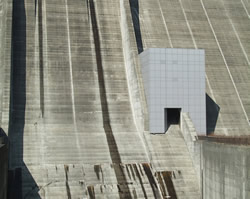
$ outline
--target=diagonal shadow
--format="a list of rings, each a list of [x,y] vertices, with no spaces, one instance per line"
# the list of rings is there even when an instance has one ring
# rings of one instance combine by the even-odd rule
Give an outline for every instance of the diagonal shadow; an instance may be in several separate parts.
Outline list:
[[[207,93],[206,95],[206,123],[207,135],[213,134],[214,133],[217,122],[220,109],[220,108]]]
[[[140,26],[139,11],[139,4],[138,0],[129,0],[131,13],[132,17],[133,24],[136,40],[138,50],[138,54],[141,54],[139,53],[143,52],[143,46],[141,32]]]
[[[25,164],[23,160],[23,141],[25,121],[26,97],[26,19],[25,0],[13,0],[12,28],[12,32],[11,61],[11,87],[10,106],[9,129],[8,131],[10,147],[9,156],[9,165],[8,188],[8,199],[32,198],[36,199],[40,199],[38,192],[37,194],[38,189],[37,185]],[[25,187],[29,189],[24,191],[23,188],[23,184],[25,184]]]
[[[110,123],[109,110],[107,100],[107,99],[104,76],[102,61],[99,31],[97,21],[94,1],[93,0],[89,0],[89,4],[90,12],[91,16],[92,28],[94,39],[96,57],[97,67],[98,77],[99,89],[101,101],[102,113],[103,121],[103,125],[107,140],[111,158],[113,165],[114,163],[114,168],[116,176],[118,182],[118,186],[120,198],[125,198],[130,199],[131,197],[129,190],[129,188],[126,182],[126,178],[120,166],[121,162],[121,160],[118,149],[113,133]]]
[[[1,127],[0,129],[0,198],[6,199],[7,197],[7,185],[8,167],[8,138],[6,134],[5,133]]]

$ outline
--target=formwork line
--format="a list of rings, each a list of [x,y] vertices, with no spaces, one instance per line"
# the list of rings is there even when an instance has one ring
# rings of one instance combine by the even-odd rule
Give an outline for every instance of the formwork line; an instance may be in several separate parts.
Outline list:
[[[191,36],[192,38],[192,39],[195,49],[198,49],[196,41],[192,31],[191,27],[189,23],[186,15],[185,10],[184,8],[181,0],[179,0],[181,6],[186,22],[187,25]],[[217,103],[216,100],[215,96],[212,89],[210,82],[206,73],[205,71],[205,76],[207,84],[213,99],[215,103]],[[223,123],[223,120],[220,114],[219,113],[219,117],[222,123]],[[225,133],[226,135],[228,134],[226,133]]]
[[[181,6],[186,22],[187,25],[191,36],[192,38],[193,44],[196,50],[198,48],[194,37],[193,34],[192,30],[190,26],[187,18],[186,15],[184,8],[182,4],[181,0],[179,0]],[[216,100],[214,96],[212,88],[208,78],[206,74],[205,73],[207,84],[208,82],[208,86],[212,96],[213,97],[215,102],[216,102]]]
[[[124,185],[120,192],[119,193],[120,198],[122,198],[122,194],[121,193],[126,190],[129,190],[125,193],[127,193],[127,197],[126,198],[130,199],[132,198],[129,187],[127,183],[126,177],[124,173],[122,172],[120,165],[122,161],[116,139],[115,138],[114,133],[112,129],[108,101],[105,81],[103,63],[101,49],[101,43],[98,22],[98,13],[96,8],[95,5],[96,2],[93,0],[89,0],[90,17],[92,26],[92,30],[95,48],[96,65],[97,69],[98,76],[99,92],[101,103],[102,114],[103,122],[103,127],[105,134],[108,147],[112,164],[119,166],[120,167],[114,167],[114,170],[116,178],[118,184],[122,184]]]
[[[126,46],[125,42],[128,42],[123,40],[125,40],[124,35],[125,30],[124,24],[126,24],[126,28],[128,28],[128,22],[126,17],[127,13],[126,12],[124,0],[120,0],[120,11],[121,21],[120,25],[122,34],[122,45],[125,46]],[[126,78],[127,85],[129,92],[129,97],[130,103],[133,119],[137,132],[140,132],[137,125],[136,124],[135,112],[133,107],[135,106],[132,103],[132,96],[130,92],[131,89],[129,85],[128,74],[129,74],[128,71],[127,66],[126,68],[125,66]],[[143,143],[143,138],[141,134],[142,133],[138,133],[139,136],[142,141],[143,146],[147,154],[148,161],[150,160],[147,149],[144,142]],[[128,57],[125,52],[125,50],[123,50],[124,61],[126,67],[127,60],[131,55],[129,53]],[[138,84],[138,87],[140,87],[140,84]],[[143,46],[143,42],[142,40],[142,44]],[[137,70],[135,66],[136,72]],[[140,21],[142,20],[140,19],[139,19]],[[129,36],[128,36],[129,38],[131,37]],[[130,7],[130,4],[129,5]]]
[[[70,72],[70,76],[71,90],[72,106],[73,117],[74,127],[74,132],[75,132],[77,148],[79,149],[80,148],[78,135],[77,131],[76,122],[75,103],[75,95],[74,91],[73,74],[72,64],[71,47],[70,33],[69,28],[69,21],[68,6],[68,2],[69,1],[65,0],[66,15],[67,29],[68,45],[69,64]]]
[[[41,0],[43,4],[43,9],[44,15],[43,13],[44,19],[43,17],[44,30],[43,35],[44,33],[44,41],[43,39],[44,45],[44,59],[45,57],[44,64],[44,73],[46,69],[46,73],[45,74],[47,78],[48,76],[48,49],[47,42],[48,44],[47,35],[47,9],[45,8],[47,8],[46,4],[47,6],[46,0]],[[43,151],[42,153],[42,157],[43,159],[42,164],[45,164],[44,160],[44,156],[45,156],[44,150],[46,147],[45,148],[45,143],[44,138],[45,134],[44,134],[43,135],[41,141],[41,146],[43,147],[41,147]],[[42,125],[43,131],[45,133],[46,131],[46,127],[45,129],[44,124]],[[45,108],[44,110],[44,115],[45,113]],[[46,85],[45,88],[47,88]],[[43,122],[44,123],[44,119]],[[46,109],[46,106],[45,107]],[[45,115],[44,116],[45,118]]]
[[[197,45],[193,35],[193,33],[191,29],[190,25],[187,18],[184,8],[182,4],[182,2],[183,1],[179,0],[180,5],[182,9],[183,14],[187,25],[192,39],[195,49],[197,49]]]
[[[209,17],[203,2],[203,0],[200,0],[202,7],[206,16],[208,22],[212,31],[218,47],[222,56],[223,60],[229,74],[230,78],[232,82],[238,98],[240,102],[241,107],[247,120],[248,125],[250,126],[250,122],[244,107],[238,91],[236,85],[234,81],[228,65],[227,63],[224,55],[220,45],[219,43],[213,27],[212,25]]]
[[[230,23],[233,29],[239,43],[245,57],[248,63],[249,66],[250,64],[249,59],[246,52],[244,47],[237,32],[235,27],[230,17],[229,16],[227,11],[226,8],[225,8],[225,12],[227,17],[228,17]],[[222,0],[222,2],[224,6],[225,7],[224,1]]]
[[[43,40],[43,20],[42,1],[40,0],[38,2],[38,26],[39,50],[39,66],[40,90],[40,108],[42,117],[44,117],[44,82],[44,65]]]
[[[43,8],[44,14],[44,51],[45,63],[44,65],[47,71],[47,75],[48,73],[48,55],[47,51],[48,53],[48,49],[47,42],[48,44],[47,35],[47,15],[46,4],[46,0],[43,0],[44,4],[44,10]],[[48,78],[48,75],[47,76]]]
[[[163,20],[164,25],[168,38],[170,45],[171,48],[173,48],[173,46],[170,35],[166,22],[163,14],[162,7],[160,1],[161,0],[158,0],[158,5],[160,10],[161,16]]]
[[[244,0],[241,0],[241,4],[242,4],[245,11],[249,19],[250,19],[250,15],[248,11],[244,2],[242,1]]]
[[[41,38],[43,38],[42,41],[43,42],[42,45],[46,48],[47,48],[47,43],[44,45],[45,44],[44,39],[46,38],[46,42],[47,42],[47,34],[46,19],[46,0],[42,1],[43,0],[39,0],[38,6],[39,6],[43,7],[39,10],[38,8],[38,15],[40,15],[40,12],[44,12],[45,10],[45,13],[42,13],[42,17],[43,15],[42,19],[41,17],[42,23],[41,22],[37,25],[41,26],[40,25],[44,26],[45,25],[44,29],[42,29],[46,32],[41,32],[38,34],[44,34],[44,36],[46,35],[46,37],[44,37]],[[44,120],[42,120],[41,128],[43,133],[39,135],[41,135],[41,148],[40,146],[41,154],[41,160],[42,160],[40,164],[44,165],[45,161],[45,150],[43,150],[47,147],[45,147],[44,134],[46,132],[44,126]],[[43,81],[43,107],[42,118],[44,118],[44,88],[45,90],[44,84],[44,80]],[[47,49],[46,49],[46,53],[44,53],[44,48],[42,48],[42,56],[40,58],[42,57],[42,59],[44,58],[44,54],[47,55]],[[44,72],[44,67],[46,62],[43,61],[42,63],[43,65],[43,74]],[[44,73],[42,77],[44,79]],[[44,5],[43,3],[44,1]],[[44,18],[45,16],[45,20]],[[45,9],[42,9],[43,8]],[[41,76],[40,77],[41,79]]]

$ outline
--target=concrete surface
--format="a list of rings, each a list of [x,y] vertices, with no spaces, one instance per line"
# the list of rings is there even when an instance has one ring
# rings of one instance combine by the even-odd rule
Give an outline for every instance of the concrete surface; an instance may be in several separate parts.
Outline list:
[[[0,79],[0,112],[1,114],[0,119],[0,123],[1,127],[5,130],[6,134],[9,124],[9,116],[11,111],[9,110],[10,106],[11,87],[10,83],[11,75],[11,64],[12,60],[11,58],[12,54],[11,50],[12,50],[11,46],[12,34],[12,1],[10,0],[2,0],[1,3],[2,3],[1,12],[2,16],[1,21],[1,28],[4,27],[6,28],[1,30],[1,45],[2,47],[0,53],[1,51],[1,56]]]
[[[99,186],[97,182],[93,182],[83,176],[79,178],[69,176],[73,175],[77,176],[78,170],[74,175],[74,169],[67,171],[67,165],[78,168],[87,167],[93,171],[96,165],[107,164],[113,167],[120,164],[137,164],[149,162],[144,145],[135,124],[131,108],[125,69],[119,19],[120,4],[116,1],[89,2],[81,1],[72,2],[59,0],[51,2],[47,1],[33,1],[29,0],[23,1],[13,1],[13,8],[12,65],[7,65],[12,69],[11,86],[12,95],[10,100],[11,106],[10,127],[8,133],[10,141],[10,170],[14,173],[12,181],[20,184],[13,183],[11,190],[19,189],[23,198],[53,198],[57,193],[60,198],[69,197],[76,198],[84,194],[88,186]],[[115,169],[111,175],[112,181],[102,182],[103,185],[122,186],[120,190],[115,189],[114,198],[122,194],[132,195],[133,189],[128,187],[126,177],[121,170]],[[57,173],[57,168],[63,168],[56,182],[53,181],[53,172]],[[140,182],[135,192],[140,198],[143,182]],[[8,114],[7,104],[2,114]],[[85,186],[81,187],[78,182],[82,180]],[[94,174],[89,174],[91,178],[97,178]],[[7,121],[4,129],[8,129]],[[150,196],[150,191],[146,193]]]
[[[144,91],[144,86],[142,78],[141,67],[140,61],[138,58],[138,52],[135,35],[133,29],[131,10],[129,1],[120,0],[121,27],[122,44],[123,46],[124,59],[128,84],[129,93],[133,114],[138,131],[142,133],[146,127],[147,131],[148,125],[147,110],[146,105],[146,101]]]
[[[200,174],[201,166],[201,144],[198,139],[198,135],[195,128],[193,123],[189,115],[189,114],[184,112],[184,113],[181,114],[181,125],[180,123],[181,128],[181,132],[185,141],[185,143],[188,149],[190,155],[192,159],[193,165],[194,165],[197,176],[198,180],[199,178],[199,184],[201,188],[201,178]]]
[[[148,144],[149,153],[151,162],[153,166],[157,172],[171,172],[173,176],[172,180],[173,182],[175,191],[177,198],[181,198],[185,199],[190,198],[201,198],[201,193],[199,188],[198,177],[199,177],[196,172],[191,156],[191,154],[188,149],[180,129],[179,125],[171,125],[168,131],[168,133],[164,134],[157,134],[155,135],[148,132],[146,136],[146,140]]]
[[[1,28],[1,46],[6,45],[0,50],[1,62],[0,82],[1,126],[9,136],[10,144],[10,190],[14,190],[11,199],[22,198],[97,198],[101,197],[112,198],[153,198],[169,196],[181,198],[200,198],[199,183],[190,153],[178,126],[174,127],[169,134],[162,136],[150,135],[147,128],[148,118],[139,62],[136,53],[144,48],[154,47],[195,48],[203,48],[206,52],[207,93],[220,108],[217,124],[211,127],[215,134],[232,135],[249,135],[249,78],[249,28],[248,1],[222,0],[218,1],[202,0],[176,0],[172,1],[158,0],[128,1],[104,0],[100,1],[38,0],[0,0]],[[2,24],[6,20],[5,31]],[[3,39],[3,29],[6,34]]]
[[[249,45],[250,22],[247,14],[241,1],[225,0],[214,1],[208,0],[177,0],[171,1],[159,0],[155,1],[145,0],[139,2],[140,28],[144,49],[149,48],[200,48],[205,49],[206,55],[206,92],[211,98],[220,108],[219,116],[216,126],[208,128],[215,129],[212,133],[226,135],[249,135],[250,131],[249,124],[249,119],[250,111],[249,107],[250,83],[248,78],[250,74],[249,59],[250,50]]]
[[[203,186],[203,199],[225,198],[229,199],[240,198],[245,199],[250,197],[250,190],[249,185],[250,181],[249,172],[249,166],[250,148],[245,146],[239,146],[223,144],[208,142],[202,142],[203,160],[202,162],[203,166]]]
[[[199,137],[199,141],[191,120],[186,113],[183,112],[181,124],[182,133],[193,161],[200,184],[202,194],[202,198],[206,199],[221,198],[227,198],[231,199],[240,198],[249,198],[250,194],[249,185],[250,181],[248,171],[249,173],[249,161],[250,151],[249,142],[244,142],[243,139],[248,140],[250,137],[235,137],[221,136]]]
[[[7,18],[7,5],[6,1],[2,0],[0,2],[0,47],[1,45],[0,54],[0,66],[1,64],[0,71],[0,125],[1,127],[2,116],[2,112],[3,108],[2,107],[4,88],[4,79],[6,78],[5,75],[4,71],[5,67],[4,68],[5,56],[5,41],[6,35],[5,37],[6,32]]]

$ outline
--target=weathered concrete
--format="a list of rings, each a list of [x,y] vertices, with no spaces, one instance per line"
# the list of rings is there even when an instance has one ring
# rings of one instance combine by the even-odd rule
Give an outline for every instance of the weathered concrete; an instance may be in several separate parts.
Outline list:
[[[138,50],[136,44],[136,40],[133,27],[132,20],[131,11],[129,1],[120,0],[121,24],[121,31],[124,59],[125,65],[129,91],[131,107],[132,107],[133,115],[135,118],[136,125],[139,131],[142,132],[148,128],[148,121],[146,103],[144,91],[144,86],[142,78],[141,68],[140,61],[138,58]]]
[[[1,104],[0,105],[0,113],[1,111],[0,122],[1,126],[6,132],[7,133],[6,129],[8,129],[9,123],[10,107],[11,85],[10,86],[11,75],[12,51],[12,46],[11,48],[12,42],[12,0],[2,0],[3,18],[1,18],[1,20],[5,29],[1,31],[2,33],[2,41],[1,46],[4,46],[4,48],[1,48],[1,53],[2,59],[0,60],[1,64],[0,70],[1,70],[0,76],[1,76],[0,80],[1,84],[0,85],[0,89],[2,93],[2,95],[0,99]]]
[[[8,106],[6,109],[6,100],[5,102],[6,96],[5,97],[6,92],[6,81],[9,81],[9,77],[8,72],[6,76],[6,65],[8,65],[11,61],[10,56],[11,52],[9,36],[8,36],[10,28],[9,18],[9,14],[12,13],[9,11],[10,5],[10,1],[4,0],[0,0],[0,55],[0,198],[3,199],[7,199],[7,195],[8,173],[8,153],[9,149],[7,136],[6,135],[2,128],[4,117],[3,111],[8,109]]]
[[[137,130],[131,106],[124,60],[124,54],[122,46],[121,27],[119,22],[120,14],[120,4],[116,1],[106,1],[90,2],[80,1],[72,2],[61,0],[51,1],[33,1],[29,0],[23,1],[13,1],[13,6],[12,65],[8,65],[12,69],[11,78],[11,106],[10,127],[8,133],[10,140],[10,168],[14,174],[12,189],[18,189],[23,197],[40,198],[57,196],[63,198],[69,195],[73,198],[82,197],[88,186],[98,186],[99,182],[93,182],[85,177],[85,172],[77,178],[78,170],[70,169],[68,172],[67,165],[80,169],[87,167],[92,171],[98,165],[106,164],[112,166],[123,164],[137,164],[149,162],[145,148],[141,138],[141,133]],[[113,187],[121,186],[120,190],[115,189],[113,198],[122,194],[133,195],[133,188],[128,186],[126,175],[120,169],[114,169],[110,175],[111,181],[101,181],[102,186],[109,185]],[[143,180],[134,191],[139,198],[143,192]],[[53,181],[53,172],[57,173],[58,168],[62,168],[62,173]],[[92,178],[98,178],[87,169],[86,173]],[[150,189],[157,189],[156,180]],[[143,173],[138,173],[138,178],[142,178]],[[9,111],[5,109],[3,113],[7,115]],[[79,181],[84,182],[84,186],[79,185]]]
[[[146,142],[148,143],[148,147],[152,165],[154,169],[158,172],[169,172],[173,173],[172,181],[173,181],[175,192],[178,198],[184,198],[182,199],[189,198],[201,198],[201,193],[199,188],[198,177],[191,156],[182,134],[178,125],[171,125],[169,129],[167,134],[158,134],[154,135],[147,132],[146,137]]]
[[[147,121],[147,111],[145,107],[145,99],[138,59],[136,55],[136,43],[139,53],[144,48],[154,47],[201,48],[206,49],[207,93],[221,108],[214,134],[249,135],[249,127],[247,119],[249,113],[249,64],[247,60],[249,55],[249,18],[242,3],[248,4],[246,0],[236,2],[231,0],[212,1],[208,0],[176,0],[172,1],[158,0],[129,1],[103,0],[94,1],[44,0],[0,0],[6,9],[1,8],[1,23],[6,20],[4,41],[1,28],[1,51],[1,89],[1,125],[10,138],[10,164],[14,193],[13,198],[76,198],[102,196],[109,198],[155,198],[161,188],[163,196],[171,195],[180,198],[199,198],[200,194],[196,172],[192,159],[179,128],[173,128],[170,134],[165,136],[152,136],[143,126]],[[157,173],[159,184],[152,175]]]
[[[6,46],[7,20],[7,10],[8,12],[7,5],[8,7],[7,2],[6,0],[0,0],[0,47],[1,45],[0,54],[0,93],[0,127],[2,123],[2,118],[3,100],[4,86],[5,78],[7,78],[8,78],[8,76],[6,77],[5,72],[5,56],[7,49],[6,51]],[[8,50],[8,45],[7,48]]]
[[[203,198],[206,199],[225,198],[229,199],[240,198],[245,199],[250,198],[250,178],[249,173],[250,147],[243,146],[239,146],[224,144],[209,142],[203,142],[202,144],[203,158],[202,162],[203,166],[203,173],[202,177],[203,181]]]
[[[193,164],[195,168],[199,182],[201,182],[200,172],[201,166],[200,168],[201,162],[201,145],[199,141],[198,140],[198,135],[195,128],[193,123],[189,115],[189,114],[184,112],[184,113],[181,114],[181,124],[180,122],[181,128],[181,132],[182,134],[188,149],[190,155],[192,159]],[[200,183],[199,184],[200,186]]]
[[[249,45],[250,21],[242,5],[241,1],[225,0],[214,1],[208,0],[177,0],[171,1],[159,0],[153,1],[149,0],[139,1],[140,26],[143,44],[144,48],[198,48],[205,49],[206,55],[206,84],[207,82],[206,92],[220,108],[218,120],[214,132],[215,134],[236,135],[250,135],[249,118],[250,111],[249,104],[250,86],[249,78],[250,74],[249,59],[250,50]]]
[[[250,198],[250,191],[249,186],[250,180],[248,172],[249,168],[249,161],[250,151],[249,142],[241,142],[241,139],[236,137],[232,138],[224,136],[214,136],[205,138],[201,137],[203,140],[198,140],[197,134],[189,117],[186,113],[183,113],[182,116],[181,126],[183,135],[194,164],[198,177],[200,181],[200,186],[202,193],[202,198],[206,199],[221,198]],[[240,145],[241,144],[247,144],[249,145]]]

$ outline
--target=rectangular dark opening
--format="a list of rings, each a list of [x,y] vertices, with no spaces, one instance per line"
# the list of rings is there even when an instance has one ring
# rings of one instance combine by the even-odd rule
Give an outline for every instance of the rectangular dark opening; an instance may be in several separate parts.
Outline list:
[[[167,131],[170,126],[173,125],[180,124],[180,116],[181,108],[165,108],[165,131]]]

